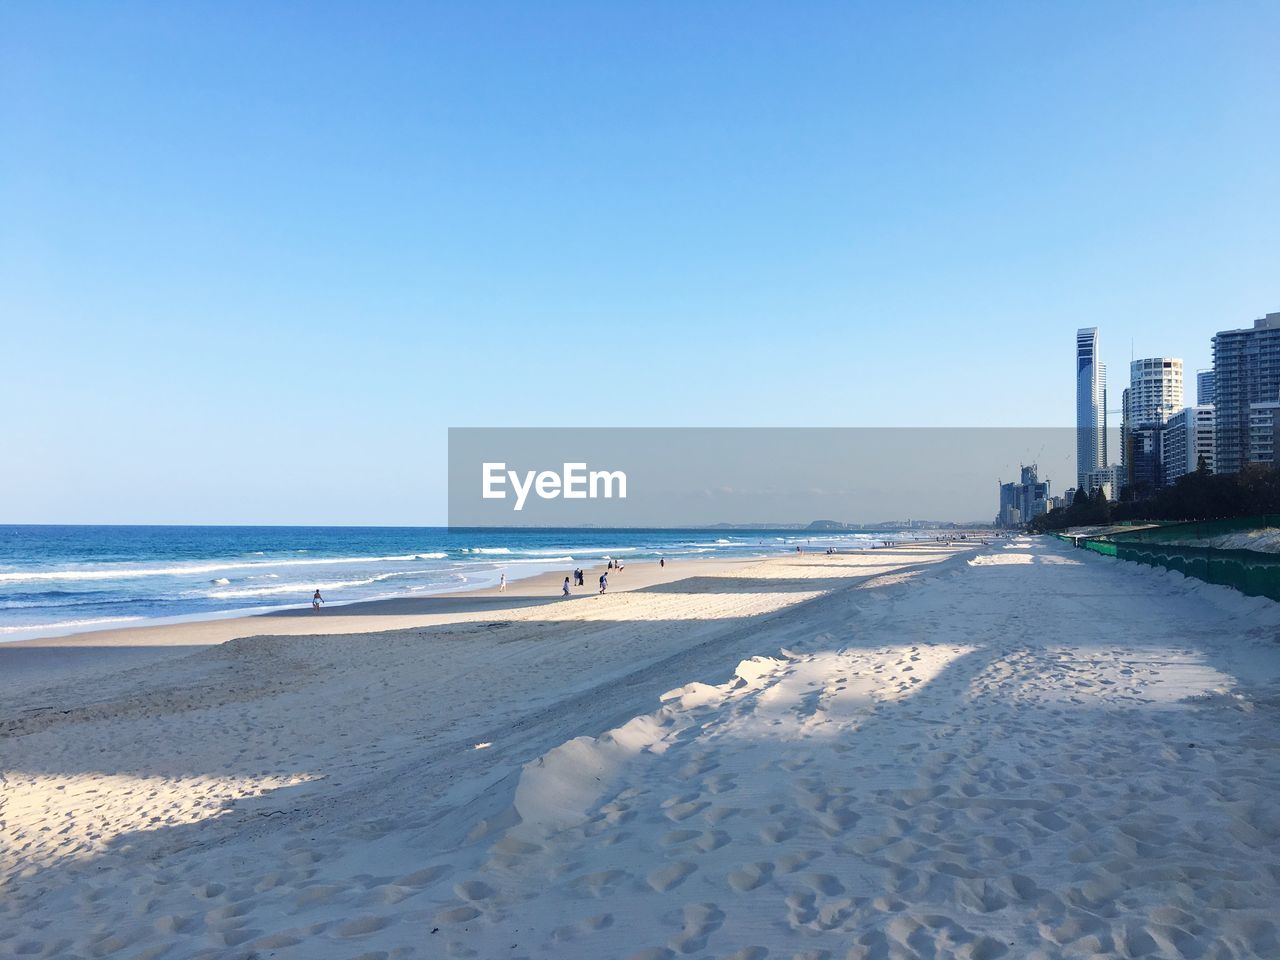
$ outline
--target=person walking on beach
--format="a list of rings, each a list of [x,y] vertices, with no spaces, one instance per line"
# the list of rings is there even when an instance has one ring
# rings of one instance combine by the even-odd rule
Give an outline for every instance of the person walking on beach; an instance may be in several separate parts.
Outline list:
[[[664,557],[660,557],[660,568],[664,568],[665,566],[665,559]]]
[[[567,575],[564,579],[562,595],[566,597],[570,596],[570,579]]]
[[[500,575],[499,592],[505,592],[506,586],[506,582],[505,573]]]
[[[602,573],[599,579],[599,592],[602,596],[606,592],[607,586],[607,573]]]
[[[312,602],[313,610],[319,611],[321,605],[324,601],[322,597],[319,588],[313,593]]]

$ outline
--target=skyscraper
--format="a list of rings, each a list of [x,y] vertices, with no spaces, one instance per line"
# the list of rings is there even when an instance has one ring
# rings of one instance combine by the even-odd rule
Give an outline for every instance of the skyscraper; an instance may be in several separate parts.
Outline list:
[[[1168,419],[1164,428],[1161,447],[1163,478],[1165,484],[1171,484],[1180,477],[1197,469],[1202,457],[1209,472],[1214,469],[1214,407],[1210,405],[1188,406]]]
[[[1077,388],[1077,486],[1088,490],[1087,479],[1090,472],[1102,469],[1107,465],[1106,432],[1106,389],[1105,368],[1098,359],[1098,329],[1094,328],[1082,328],[1077,331],[1076,360]]]
[[[1280,436],[1277,429],[1280,425],[1280,401],[1252,403],[1249,409],[1249,458],[1250,462],[1274,465],[1278,462],[1277,455],[1278,440]]]
[[[1132,361],[1130,368],[1130,385],[1122,394],[1122,449],[1123,485],[1139,495],[1148,494],[1163,483],[1161,440],[1163,428],[1167,420],[1183,407],[1183,363],[1181,359],[1158,357]]]
[[[1197,392],[1196,405],[1201,406],[1212,406],[1215,402],[1215,386],[1214,373],[1212,369],[1197,371]]]
[[[1237,473],[1250,458],[1250,405],[1280,400],[1280,313],[1271,313],[1256,321],[1251,328],[1221,331],[1213,338],[1215,410],[1215,473]]]
[[[1130,386],[1125,392],[1124,413],[1126,423],[1163,423],[1184,407],[1183,360],[1176,358],[1158,357],[1132,361],[1130,367]]]

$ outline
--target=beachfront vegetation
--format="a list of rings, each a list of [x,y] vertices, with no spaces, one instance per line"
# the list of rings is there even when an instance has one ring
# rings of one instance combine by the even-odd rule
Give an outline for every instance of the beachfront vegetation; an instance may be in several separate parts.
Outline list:
[[[1160,489],[1148,498],[1109,504],[1098,490],[1093,497],[1078,490],[1074,502],[1065,508],[1058,508],[1031,520],[1030,527],[1036,533],[1073,527],[1123,521],[1148,520],[1180,521],[1220,519],[1280,513],[1280,470],[1265,464],[1249,464],[1237,474],[1213,475],[1201,459],[1199,469],[1180,478],[1172,485]]]

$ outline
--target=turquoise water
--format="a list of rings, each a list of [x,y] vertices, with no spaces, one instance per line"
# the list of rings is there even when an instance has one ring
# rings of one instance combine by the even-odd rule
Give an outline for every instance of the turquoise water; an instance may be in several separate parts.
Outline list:
[[[903,539],[911,534],[884,532],[813,534],[795,530],[463,530],[440,528],[73,526],[0,526],[0,641],[144,623],[151,620],[192,619],[308,604],[313,590],[320,589],[328,603],[420,595],[493,585],[503,573],[510,579],[600,562],[607,558],[637,560],[767,556],[792,551],[801,543],[813,548],[866,546],[874,540]]]

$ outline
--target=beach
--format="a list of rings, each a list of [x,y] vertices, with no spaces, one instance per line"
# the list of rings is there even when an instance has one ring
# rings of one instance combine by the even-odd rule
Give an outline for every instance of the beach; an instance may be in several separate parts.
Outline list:
[[[920,543],[846,554],[628,565],[598,597],[595,566],[572,598],[559,598],[559,572],[484,591],[1,644],[0,952],[39,957],[328,957],[835,958],[1057,956],[1250,957],[1280,954],[1274,911],[1280,894],[1280,605],[1035,537],[980,543]]]

